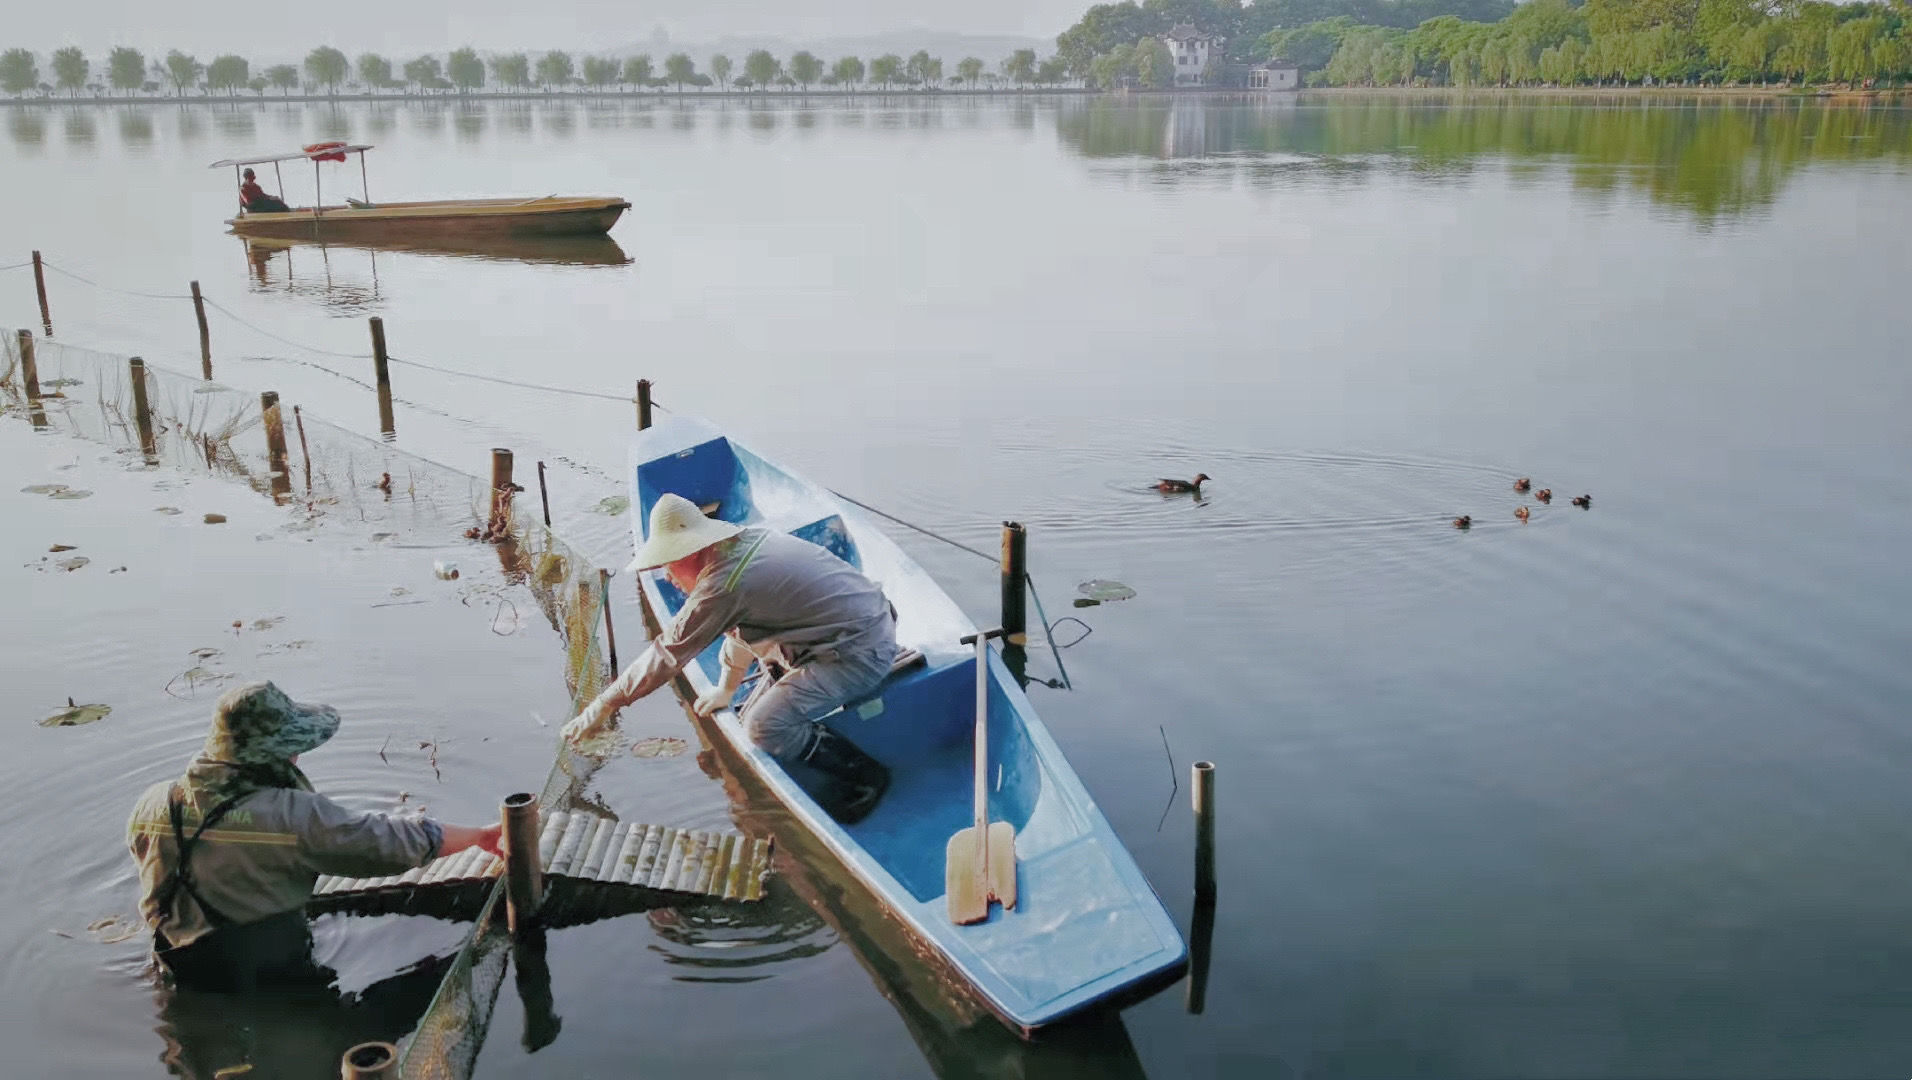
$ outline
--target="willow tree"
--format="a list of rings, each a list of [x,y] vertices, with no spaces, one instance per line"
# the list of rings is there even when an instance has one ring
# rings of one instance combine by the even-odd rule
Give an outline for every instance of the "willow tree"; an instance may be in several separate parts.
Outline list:
[[[129,47],[114,47],[109,54],[107,64],[109,84],[115,89],[129,93],[140,88],[144,81],[146,62],[140,51]]]
[[[865,65],[860,58],[852,56],[839,58],[832,67],[831,74],[838,84],[853,90],[865,78]]]
[[[67,91],[71,97],[85,85],[90,68],[82,50],[77,47],[64,47],[52,53],[51,61],[57,87]]]
[[[462,94],[484,86],[486,71],[485,64],[472,48],[464,47],[450,53],[447,62],[447,78]]]
[[[347,57],[338,49],[328,46],[321,46],[311,51],[305,59],[304,68],[306,75],[316,84],[326,87],[329,93],[335,94],[338,86],[346,79],[349,68]]]
[[[697,75],[694,63],[688,55],[680,52],[667,57],[665,63],[665,78],[675,85],[678,93],[682,93],[685,85],[696,81]]]
[[[745,62],[745,73],[753,85],[766,88],[781,74],[782,66],[775,56],[766,50],[758,49],[747,55]]]
[[[824,72],[824,66],[821,60],[808,51],[799,51],[790,58],[788,69],[791,77],[806,93],[811,84],[817,82]]]
[[[216,57],[206,68],[206,85],[215,90],[223,90],[230,94],[249,86],[252,78],[248,61],[242,57],[230,53]]]
[[[710,70],[720,89],[727,88],[733,68],[733,62],[727,55],[721,53],[711,56],[709,63]]]

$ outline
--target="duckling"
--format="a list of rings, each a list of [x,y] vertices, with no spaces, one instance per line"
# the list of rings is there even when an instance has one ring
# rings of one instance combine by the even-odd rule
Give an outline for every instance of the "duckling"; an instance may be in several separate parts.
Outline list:
[[[1164,493],[1200,493],[1201,485],[1211,478],[1205,474],[1198,473],[1192,481],[1165,478],[1158,481],[1154,486],[1157,491]]]
[[[1454,519],[1452,523],[1454,528],[1464,530],[1471,528],[1471,516],[1467,515],[1463,515]]]
[[[1516,480],[1513,485],[1513,490],[1518,493],[1528,493],[1531,489],[1531,478],[1523,477]]]
[[[1591,499],[1590,495],[1583,494],[1570,500],[1572,505],[1584,510],[1590,509],[1591,503]]]
[[[1524,524],[1529,520],[1530,512],[1527,507],[1521,506],[1516,509],[1514,516]]]
[[[1544,504],[1550,503],[1552,496],[1551,489],[1541,489],[1533,494],[1535,499]]]

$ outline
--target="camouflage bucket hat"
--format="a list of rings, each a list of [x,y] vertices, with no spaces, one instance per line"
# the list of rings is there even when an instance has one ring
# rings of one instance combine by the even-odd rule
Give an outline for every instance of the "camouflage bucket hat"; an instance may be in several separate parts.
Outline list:
[[[338,712],[329,706],[303,704],[295,702],[271,682],[259,682],[233,689],[222,696],[217,704],[212,727],[203,750],[203,756],[212,760],[243,764],[277,764],[319,746],[333,736],[341,722]]]

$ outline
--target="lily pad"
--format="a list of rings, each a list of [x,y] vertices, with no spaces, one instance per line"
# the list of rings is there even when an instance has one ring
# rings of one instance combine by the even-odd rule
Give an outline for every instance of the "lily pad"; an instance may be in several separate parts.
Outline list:
[[[601,500],[595,508],[596,512],[612,516],[620,515],[629,511],[630,507],[630,499],[625,496],[610,496]]]
[[[69,572],[75,571],[89,564],[91,560],[84,556],[75,556],[68,559],[60,561],[55,565],[60,569]]]
[[[77,500],[86,498],[91,496],[92,492],[88,490],[66,489],[57,492],[51,493],[49,497],[58,500]]]
[[[1079,584],[1078,591],[1088,598],[1103,602],[1113,602],[1133,598],[1136,594],[1134,589],[1119,582],[1096,579]]]
[[[106,717],[112,711],[111,706],[103,704],[93,704],[77,705],[69,702],[69,706],[54,713],[38,722],[41,727],[62,727],[81,726],[95,722]]]
[[[632,746],[632,756],[643,758],[653,758],[672,757],[680,755],[688,749],[688,744],[685,739],[674,737],[654,737],[640,740]]]
[[[45,495],[54,495],[70,489],[65,485],[59,484],[37,484],[21,488],[22,493]]]
[[[256,631],[263,631],[273,629],[284,621],[285,617],[281,616],[272,616],[254,620],[251,627]]]

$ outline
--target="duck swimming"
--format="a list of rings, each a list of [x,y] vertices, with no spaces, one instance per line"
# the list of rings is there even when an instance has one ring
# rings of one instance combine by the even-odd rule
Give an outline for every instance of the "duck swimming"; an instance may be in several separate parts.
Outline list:
[[[1452,523],[1455,528],[1465,530],[1471,528],[1471,516],[1465,515],[1453,519]]]
[[[1155,490],[1164,493],[1200,493],[1201,485],[1211,478],[1205,474],[1198,473],[1192,481],[1165,478],[1158,481],[1154,486]]]
[[[1534,493],[1535,499],[1543,504],[1550,503],[1552,496],[1551,489],[1542,489]]]
[[[1531,478],[1522,477],[1513,482],[1513,490],[1518,493],[1525,493],[1531,490]]]
[[[1527,507],[1523,506],[1517,508],[1514,515],[1517,519],[1524,523],[1528,521],[1531,513]]]
[[[1591,501],[1590,495],[1583,494],[1570,500],[1572,505],[1582,509],[1590,509]]]

